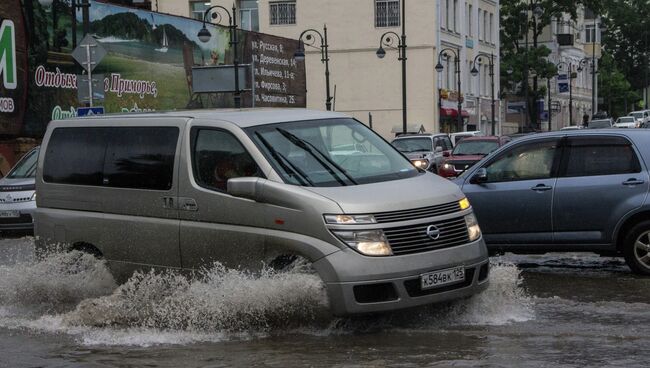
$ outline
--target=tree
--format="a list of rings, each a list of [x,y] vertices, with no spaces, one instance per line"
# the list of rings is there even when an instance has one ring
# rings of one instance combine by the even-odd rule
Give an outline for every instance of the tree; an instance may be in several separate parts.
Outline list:
[[[604,51],[599,63],[599,94],[604,100],[604,104],[610,116],[617,117],[627,115],[628,111],[628,102],[631,107],[635,102],[640,100],[639,94],[633,91],[631,85],[622,72],[618,68],[612,55]]]
[[[648,54],[650,47],[650,2],[643,0],[605,0],[603,4],[604,14],[604,23],[607,27],[607,32],[603,40],[603,45],[611,57],[611,61],[624,76],[629,83],[631,89],[641,90],[648,85],[648,76],[650,68]],[[602,72],[599,77],[601,81],[605,76]]]
[[[584,5],[597,10],[601,9],[600,0],[583,0],[579,1],[567,0],[530,0],[526,1],[516,0],[502,0],[500,4],[501,18],[501,82],[503,86],[507,86],[510,80],[523,81],[520,85],[512,86],[511,91],[520,96],[528,96],[526,104],[531,126],[525,128],[537,127],[537,118],[538,114],[536,100],[543,98],[546,92],[546,88],[538,83],[539,78],[551,78],[557,74],[557,67],[546,59],[551,52],[546,46],[538,44],[539,37],[545,28],[549,26],[553,20],[565,14],[569,14],[572,20],[577,18],[577,5]],[[527,82],[532,74],[532,85]],[[525,42],[527,37],[529,42]]]

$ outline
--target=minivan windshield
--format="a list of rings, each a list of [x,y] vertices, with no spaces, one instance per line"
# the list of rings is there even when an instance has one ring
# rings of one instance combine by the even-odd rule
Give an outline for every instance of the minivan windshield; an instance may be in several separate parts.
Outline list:
[[[495,150],[499,147],[498,142],[493,140],[470,140],[472,141],[463,140],[458,143],[452,151],[452,155],[486,155]]]
[[[403,138],[395,139],[391,144],[400,151],[405,153],[420,152],[433,152],[432,138],[428,137],[421,137],[417,138]]]
[[[31,151],[24,156],[12,169],[7,175],[6,178],[15,179],[19,179],[34,178],[36,170],[38,157],[38,149]]]
[[[245,130],[286,183],[304,186],[317,186],[324,187],[354,185],[401,179],[416,176],[419,172],[408,160],[375,133],[364,125],[353,119],[347,118],[328,119],[283,123],[250,127]]]

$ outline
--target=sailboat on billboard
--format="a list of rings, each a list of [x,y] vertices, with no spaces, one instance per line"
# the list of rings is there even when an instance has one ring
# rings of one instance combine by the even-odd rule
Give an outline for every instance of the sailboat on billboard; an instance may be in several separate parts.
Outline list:
[[[154,50],[156,51],[166,53],[168,50],[168,46],[169,46],[167,37],[164,25],[163,27],[163,35],[161,44],[161,48],[158,48]]]

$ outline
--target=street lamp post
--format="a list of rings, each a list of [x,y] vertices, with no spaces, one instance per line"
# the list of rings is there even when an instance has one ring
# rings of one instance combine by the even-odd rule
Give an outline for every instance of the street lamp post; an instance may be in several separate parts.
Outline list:
[[[218,5],[211,6],[205,10],[203,17],[203,26],[197,35],[200,41],[205,43],[209,41],[212,35],[206,27],[206,20],[213,9],[222,10],[228,17],[228,24],[230,40],[229,43],[233,50],[233,57],[234,79],[235,83],[234,102],[236,108],[241,108],[241,102],[238,67],[239,62],[238,59],[238,45],[236,17],[236,8],[233,3],[232,14],[225,7]],[[216,20],[221,15],[217,12],[212,12],[211,17]]]
[[[305,57],[304,47],[300,47],[304,42],[301,43],[303,36],[307,41],[311,41],[308,45],[312,45],[315,40],[311,40],[315,38],[312,34],[316,34],[320,37],[321,45],[320,44],[321,56],[321,62],[325,64],[326,97],[325,105],[327,111],[331,111],[332,107],[332,98],[330,92],[330,82],[329,61],[327,35],[327,28],[324,24],[323,34],[314,29],[308,29],[303,31],[298,38],[299,46],[297,50],[294,54],[294,58],[298,61],[304,61]]]
[[[492,121],[491,133],[493,136],[496,134],[495,129],[495,123],[496,125],[495,116],[495,104],[494,73],[494,54],[479,53],[474,59],[473,66],[471,73],[473,76],[477,76],[479,74],[479,70],[476,68],[477,62],[480,63],[481,61],[481,57],[487,58],[489,65],[489,75],[491,79],[491,123]],[[480,103],[479,108],[480,110]]]
[[[592,57],[585,57],[579,61],[577,71],[582,72],[587,63],[591,63],[590,68],[591,66],[592,82],[592,101],[591,118],[597,111],[595,104],[595,89],[594,78],[596,73],[595,66],[595,60],[592,54]]]
[[[458,94],[457,101],[457,119],[458,129],[462,129],[463,124],[462,121],[461,108],[462,110],[461,91],[460,64],[460,60],[459,53],[457,50],[450,48],[445,48],[439,52],[437,65],[435,66],[435,70],[440,73],[444,70],[444,66],[440,63],[443,56],[446,58],[448,57],[447,52],[449,52],[454,55],[454,60],[457,83]]]

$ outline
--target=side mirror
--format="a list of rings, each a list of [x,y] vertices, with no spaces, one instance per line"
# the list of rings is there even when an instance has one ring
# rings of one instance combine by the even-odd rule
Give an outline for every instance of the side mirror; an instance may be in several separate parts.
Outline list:
[[[439,153],[443,152],[443,148],[441,146],[437,146],[436,148],[435,146],[435,153]]]
[[[447,150],[448,151],[443,151],[443,157],[450,157],[451,155],[451,151]]]
[[[249,199],[256,201],[260,201],[262,197],[261,195],[263,184],[267,180],[256,177],[241,177],[237,178],[232,178],[227,181],[227,193],[235,197],[239,197]]]
[[[484,168],[479,168],[474,174],[471,178],[470,181],[471,184],[481,184],[487,182],[488,180],[487,170]]]

